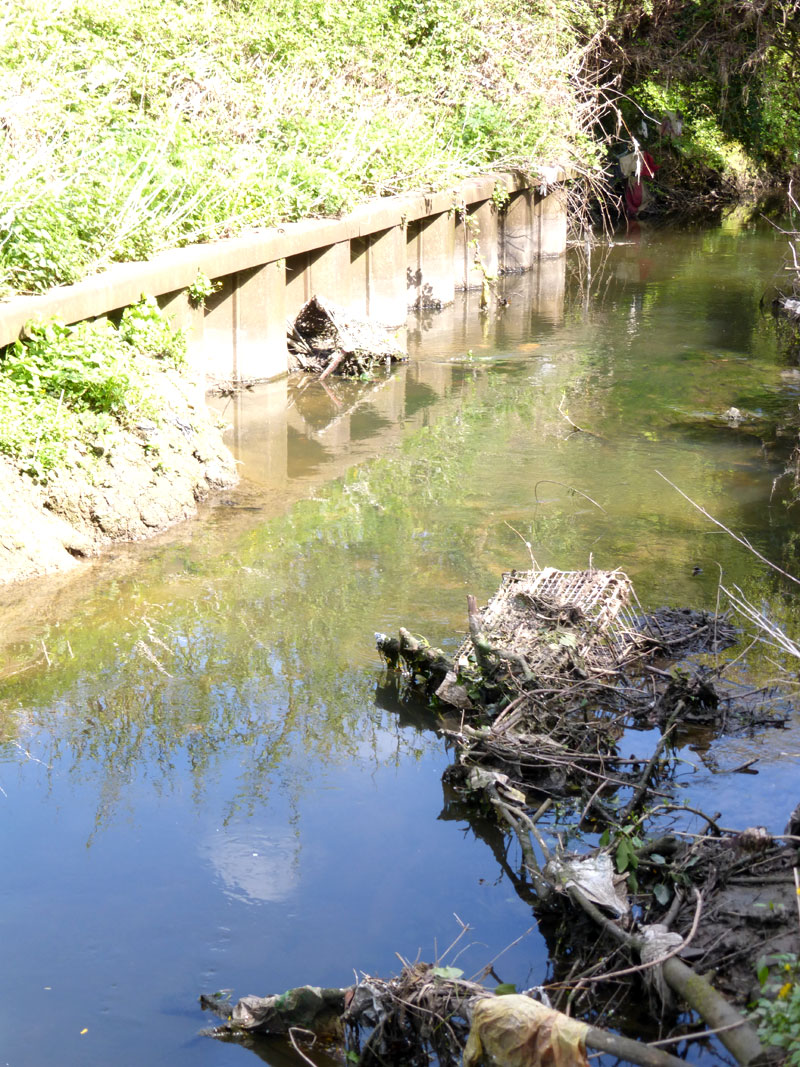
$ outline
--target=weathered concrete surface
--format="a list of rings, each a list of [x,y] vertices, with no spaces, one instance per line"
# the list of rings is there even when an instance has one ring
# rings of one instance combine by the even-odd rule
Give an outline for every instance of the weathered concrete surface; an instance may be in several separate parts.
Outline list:
[[[350,302],[351,256],[349,240],[318,248],[287,258],[286,265],[285,315],[294,318],[302,307],[314,296],[319,296],[347,307]]]
[[[453,268],[455,251],[455,226],[452,211],[410,222],[407,229],[407,258],[406,271],[408,295],[407,302],[409,307],[420,308],[439,308],[453,303],[455,292],[455,277]]]
[[[81,558],[88,558],[113,541],[143,540],[196,513],[197,505],[213,491],[236,483],[236,466],[213,419],[198,396],[196,385],[151,360],[149,380],[161,399],[159,421],[142,419],[128,428],[118,426],[92,445],[72,442],[64,468],[44,486],[35,485],[6,459],[0,460],[0,491],[4,504],[0,512],[0,585],[76,566]]]
[[[269,380],[284,375],[287,369],[286,338],[286,272],[283,260],[236,272],[221,279],[220,290],[206,300],[205,314],[201,319],[198,327],[192,322],[193,333],[187,337],[189,358],[195,371],[209,384],[227,381]],[[184,322],[172,318],[173,326],[183,326]]]
[[[349,310],[356,317],[372,319],[378,323],[390,327],[400,326],[405,323],[407,315],[406,254],[406,239],[403,227],[398,225],[385,230],[352,239],[350,243],[350,295]]]
[[[531,179],[519,173],[495,173],[472,178],[449,191],[412,193],[366,202],[341,219],[306,219],[238,237],[169,250],[155,255],[148,261],[113,265],[101,274],[33,296],[17,296],[0,303],[0,348],[18,339],[28,321],[46,321],[54,317],[69,324],[111,313],[138,301],[143,292],[160,297],[190,287],[199,272],[218,280],[292,258],[298,266],[302,256],[339,245],[463,207],[470,210],[480,225],[480,249],[488,269],[496,269],[497,251],[489,246],[497,237],[496,211],[490,199],[497,192],[513,194],[530,187]],[[561,205],[547,203],[534,224],[543,242],[543,256],[563,252],[565,222]],[[468,280],[472,260],[457,226],[456,289],[481,282]],[[287,315],[298,309],[313,292],[301,299],[299,292],[287,298]],[[564,182],[571,175],[557,167],[549,177],[550,182]],[[382,321],[386,316],[371,310],[370,314]],[[385,269],[378,266],[375,277],[377,282]],[[345,304],[340,291],[333,295]]]

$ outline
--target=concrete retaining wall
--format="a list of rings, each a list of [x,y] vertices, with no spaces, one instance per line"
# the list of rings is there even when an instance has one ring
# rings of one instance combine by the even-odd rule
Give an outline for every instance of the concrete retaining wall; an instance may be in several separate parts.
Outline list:
[[[35,296],[16,297],[0,305],[0,347],[16,341],[27,322],[53,319],[71,323],[113,313],[139,300],[143,294],[155,296],[176,325],[187,329],[191,361],[212,380],[272,380],[287,373],[286,323],[313,294],[325,296],[360,316],[367,316],[392,327],[402,324],[410,307],[447,305],[457,290],[480,287],[484,275],[475,262],[476,245],[485,271],[529,271],[539,259],[563,255],[566,245],[565,172],[550,174],[548,187],[534,190],[521,176],[496,173],[467,181],[454,191],[393,197],[365,203],[343,218],[301,221],[233,239],[176,249],[154,256],[150,261],[116,265],[100,275]],[[191,308],[186,291],[200,272],[222,285],[200,310]]]

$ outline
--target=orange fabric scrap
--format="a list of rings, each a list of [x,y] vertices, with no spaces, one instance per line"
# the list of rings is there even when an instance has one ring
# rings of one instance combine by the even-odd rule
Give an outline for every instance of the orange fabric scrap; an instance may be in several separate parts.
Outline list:
[[[588,1026],[540,1003],[524,995],[514,994],[481,999],[473,1005],[471,1027],[463,1058],[463,1067],[477,1067],[481,1063],[487,1067],[587,1067],[585,1040]]]

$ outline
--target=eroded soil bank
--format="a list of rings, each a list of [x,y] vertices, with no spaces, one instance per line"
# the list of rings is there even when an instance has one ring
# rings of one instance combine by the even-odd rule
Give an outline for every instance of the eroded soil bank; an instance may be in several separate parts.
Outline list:
[[[0,493],[6,505],[0,513],[0,585],[75,567],[113,541],[140,541],[196,514],[197,504],[213,491],[233,485],[237,480],[236,466],[215,418],[206,408],[201,391],[176,370],[147,357],[141,357],[137,368],[157,401],[157,417],[133,419],[127,427],[114,420],[106,432],[87,441],[70,441],[66,464],[42,485],[21,473],[18,463],[0,456]]]

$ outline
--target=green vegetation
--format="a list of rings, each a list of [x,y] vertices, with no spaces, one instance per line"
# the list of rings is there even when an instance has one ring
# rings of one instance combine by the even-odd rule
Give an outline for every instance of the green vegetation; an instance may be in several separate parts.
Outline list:
[[[112,6],[97,0],[11,0],[0,16],[0,139],[4,156],[0,188],[0,293],[36,291],[74,280],[113,261],[144,257],[164,246],[202,240],[305,215],[337,213],[358,200],[428,183],[441,187],[487,166],[583,159],[591,149],[571,78],[582,64],[569,23],[507,0],[381,0],[365,6],[354,0],[124,0]]]
[[[172,329],[151,297],[125,310],[118,327],[104,319],[69,327],[56,323],[29,328],[27,339],[7,348],[0,358],[0,452],[14,459],[22,472],[41,482],[66,462],[70,442],[96,440],[120,424],[125,425],[137,417],[158,418],[159,401],[146,382],[143,357],[149,356],[179,367],[185,358],[185,337]]]
[[[643,115],[650,126],[650,142],[666,111],[681,112],[684,120],[683,134],[670,148],[657,140],[672,178],[715,186],[721,177],[734,187],[750,187],[766,172],[783,175],[800,163],[800,101],[796,89],[800,52],[800,5],[794,0],[778,0],[769,4],[742,4],[734,0],[691,0],[677,5],[670,0],[637,0],[608,4],[598,48],[608,79],[615,77],[620,90],[619,117],[627,131],[642,140],[640,122]]]
[[[592,2],[588,0],[378,0],[365,6],[354,0],[126,0],[111,6],[98,0],[10,0],[0,15],[0,296],[72,282],[115,261],[144,258],[164,246],[205,240],[304,216],[342,212],[359,200],[426,185],[446,188],[460,178],[490,167],[534,168],[539,163],[568,162],[593,181],[601,171],[607,143],[635,135],[643,111],[659,120],[666,109],[685,112],[685,132],[674,151],[687,170],[735,172],[750,178],[759,167],[787,168],[800,157],[800,109],[795,88],[799,55],[796,3],[786,0],[744,14],[737,0],[652,0]]]
[[[194,308],[202,308],[208,298],[221,288],[222,284],[220,281],[213,282],[208,276],[203,273],[198,271],[195,280],[188,288],[187,292],[190,305]]]
[[[771,964],[778,969],[771,975],[769,965],[764,961],[760,962],[758,975],[763,994],[754,1006],[753,1015],[758,1025],[759,1037],[765,1045],[782,1049],[786,1052],[786,1064],[792,1067],[800,1067],[800,962],[795,954],[783,954],[774,958]]]

